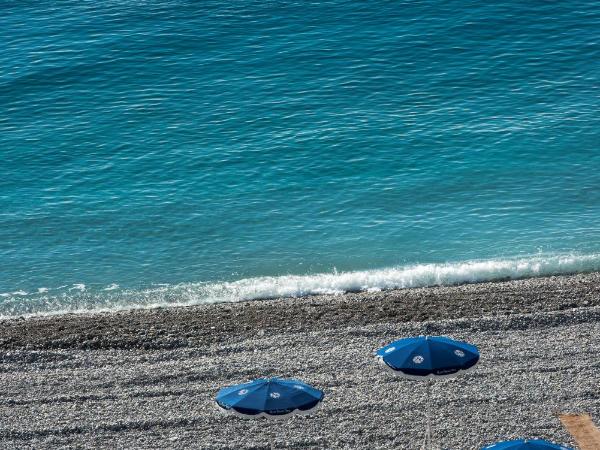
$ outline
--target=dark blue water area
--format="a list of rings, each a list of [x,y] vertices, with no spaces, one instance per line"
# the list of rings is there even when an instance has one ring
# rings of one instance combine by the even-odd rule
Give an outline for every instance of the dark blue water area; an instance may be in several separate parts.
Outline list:
[[[600,262],[600,9],[591,1],[541,2],[390,1],[256,2],[147,1],[0,2],[0,311],[4,315],[187,302],[191,303],[366,288],[397,287],[599,269]]]

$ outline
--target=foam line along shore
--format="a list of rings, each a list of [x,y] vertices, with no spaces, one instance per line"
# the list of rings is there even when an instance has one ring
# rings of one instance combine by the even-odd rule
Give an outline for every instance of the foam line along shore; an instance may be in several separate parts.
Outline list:
[[[42,287],[32,292],[20,291],[0,293],[0,318],[58,315],[69,313],[87,313],[176,306],[187,306],[280,298],[293,298],[312,295],[337,294],[352,292],[369,292],[432,286],[450,286],[464,284],[545,276],[592,272],[600,270],[600,254],[578,254],[572,253],[489,260],[479,260],[440,264],[421,264],[363,271],[321,273],[317,274],[258,277],[226,282],[182,283],[173,285],[165,284],[136,289],[124,289],[113,283],[107,286],[90,286],[80,283],[52,288]]]

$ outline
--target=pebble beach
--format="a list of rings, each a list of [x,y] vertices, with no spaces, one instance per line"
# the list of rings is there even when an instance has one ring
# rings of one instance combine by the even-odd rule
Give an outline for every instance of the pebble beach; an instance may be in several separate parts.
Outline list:
[[[419,448],[424,433],[425,384],[396,378],[377,363],[372,352],[395,339],[418,334],[446,335],[478,345],[482,357],[475,369],[456,378],[434,383],[431,398],[435,436],[442,449],[476,449],[496,441],[524,437],[539,437],[571,446],[575,444],[559,422],[557,413],[589,412],[597,423],[600,416],[600,273],[441,287],[259,301],[191,307],[4,320],[0,329],[1,410],[0,441],[1,448],[141,448],[264,449],[274,436],[277,448]],[[324,390],[327,396],[321,408],[311,415],[281,421],[249,421],[219,414],[212,401],[219,387],[265,376],[297,377]]]

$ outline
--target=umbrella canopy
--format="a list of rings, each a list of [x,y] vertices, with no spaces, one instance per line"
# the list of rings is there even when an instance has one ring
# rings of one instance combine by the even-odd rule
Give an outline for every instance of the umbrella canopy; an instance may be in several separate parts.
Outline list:
[[[397,374],[404,377],[421,379],[426,378],[436,378],[453,376],[461,371],[465,371],[473,367],[479,360],[479,352],[476,346],[444,337],[436,336],[420,336],[401,339],[390,344],[378,350],[376,354],[382,364]]]
[[[305,414],[314,409],[320,404],[324,397],[324,392],[300,381],[292,379],[270,378],[268,379],[258,379],[251,382],[223,388],[217,393],[216,404],[225,412],[231,413],[248,418],[255,418],[264,417],[272,419],[283,418],[293,414]]]
[[[573,449],[543,440],[534,439],[536,440],[515,440],[499,442],[482,448],[482,450],[553,450],[573,450]]]

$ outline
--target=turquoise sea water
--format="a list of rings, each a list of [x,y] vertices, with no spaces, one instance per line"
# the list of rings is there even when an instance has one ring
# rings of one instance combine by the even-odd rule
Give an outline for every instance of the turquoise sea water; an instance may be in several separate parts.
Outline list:
[[[592,1],[329,1],[323,2],[217,1],[75,1],[0,3],[0,316],[64,311],[196,303],[312,293],[429,285],[600,269],[600,8]]]

